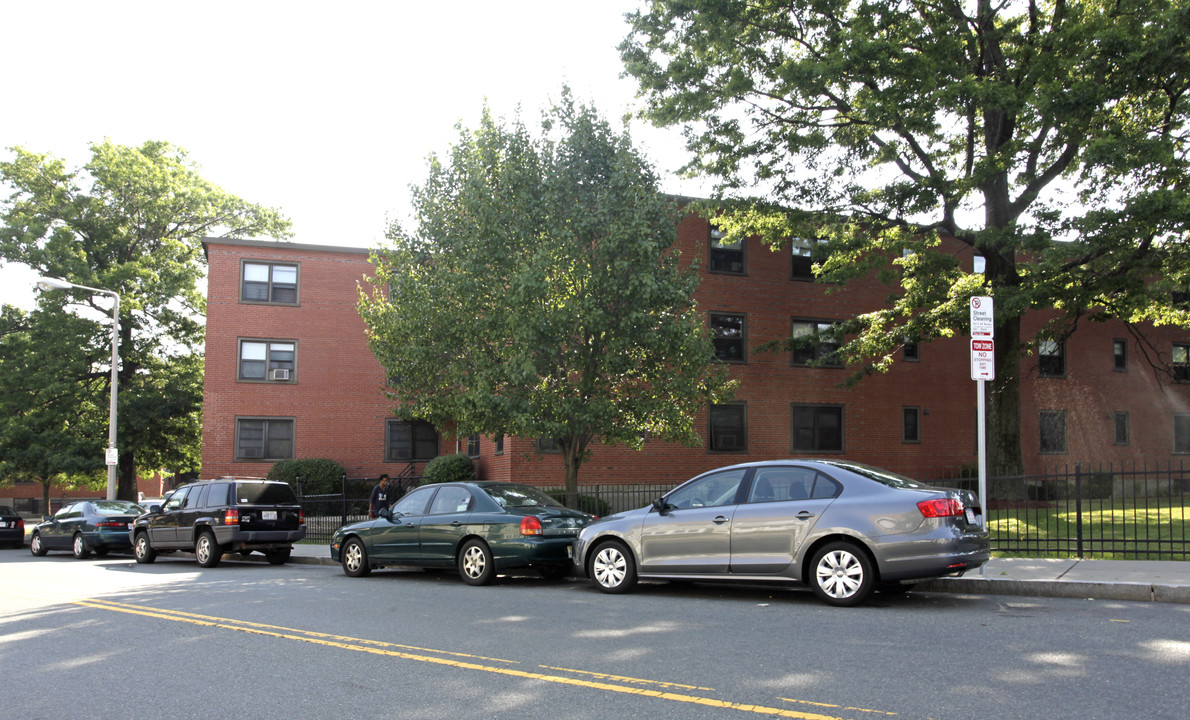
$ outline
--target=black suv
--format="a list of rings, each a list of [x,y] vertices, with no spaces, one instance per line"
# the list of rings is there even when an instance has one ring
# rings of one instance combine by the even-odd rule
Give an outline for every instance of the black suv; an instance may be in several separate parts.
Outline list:
[[[253,478],[226,477],[182,486],[165,497],[163,506],[151,506],[150,512],[137,518],[129,532],[136,560],[140,563],[152,563],[160,551],[193,550],[200,566],[208,568],[217,566],[225,552],[237,552],[246,555],[254,551],[262,551],[270,564],[283,564],[289,559],[293,543],[303,538],[306,531],[303,514],[293,490],[289,484]]]

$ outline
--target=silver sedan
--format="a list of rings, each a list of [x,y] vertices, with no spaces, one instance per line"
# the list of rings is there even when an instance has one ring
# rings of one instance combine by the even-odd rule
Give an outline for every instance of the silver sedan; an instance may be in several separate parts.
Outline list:
[[[824,602],[841,607],[859,604],[875,590],[894,593],[907,591],[915,581],[964,572],[984,564],[989,558],[989,539],[975,495],[968,491],[932,487],[893,473],[858,463],[828,459],[802,460],[793,459],[733,465],[699,475],[643,508],[605,517],[583,529],[573,546],[575,573],[591,578],[603,592],[620,593],[629,590],[638,578],[707,581],[775,582],[808,585]]]

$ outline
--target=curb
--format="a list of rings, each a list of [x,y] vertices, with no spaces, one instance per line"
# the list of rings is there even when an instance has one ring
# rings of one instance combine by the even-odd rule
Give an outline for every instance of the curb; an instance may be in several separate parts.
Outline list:
[[[1139,583],[1114,582],[1110,583],[1074,581],[1030,580],[1016,580],[1012,579],[996,580],[962,577],[958,578],[940,578],[919,584],[917,590],[929,592],[1071,598],[1177,603],[1190,604],[1190,587]]]

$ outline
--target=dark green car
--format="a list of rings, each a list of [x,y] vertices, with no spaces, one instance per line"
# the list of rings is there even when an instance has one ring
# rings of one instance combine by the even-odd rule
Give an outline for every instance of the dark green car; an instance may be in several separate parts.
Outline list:
[[[503,482],[439,483],[415,489],[380,514],[379,518],[345,526],[337,530],[330,544],[331,559],[340,562],[346,575],[360,578],[381,567],[457,568],[463,581],[472,585],[489,584],[498,573],[511,569],[534,568],[547,578],[555,580],[569,574],[572,541],[594,516],[565,507],[535,487]]]

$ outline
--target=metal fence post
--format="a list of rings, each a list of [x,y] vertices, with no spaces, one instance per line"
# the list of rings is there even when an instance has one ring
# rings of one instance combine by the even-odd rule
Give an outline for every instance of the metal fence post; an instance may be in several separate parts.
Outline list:
[[[1075,462],[1075,487],[1076,509],[1076,548],[1077,556],[1080,560],[1084,558],[1083,537],[1082,489],[1081,462]]]

